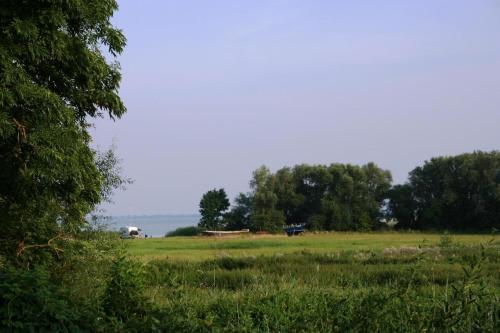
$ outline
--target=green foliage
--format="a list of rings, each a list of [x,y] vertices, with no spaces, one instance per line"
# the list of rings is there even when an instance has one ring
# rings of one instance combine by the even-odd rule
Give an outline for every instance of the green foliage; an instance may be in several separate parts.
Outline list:
[[[366,230],[373,229],[377,220],[381,215],[381,209],[391,182],[391,176],[389,172],[381,169],[372,163],[361,166],[355,166],[347,164],[315,165],[297,165],[292,169],[285,167],[272,174],[265,166],[256,170],[250,183],[251,189],[250,229],[255,231],[264,230],[275,232],[281,230],[283,224],[292,224],[305,223],[309,230]]]
[[[42,332],[139,332],[145,330],[153,330],[155,326],[155,308],[147,299],[144,288],[145,275],[141,266],[120,254],[116,245],[118,240],[110,233],[99,232],[84,240],[76,240],[66,247],[61,262],[34,266],[29,270],[11,265],[0,267],[0,327],[2,331],[23,332],[27,331]]]
[[[223,214],[229,207],[231,205],[223,188],[218,190],[214,189],[207,192],[203,195],[199,205],[200,207],[199,211],[201,215],[201,218],[199,223],[199,227],[206,229],[210,229],[215,230],[223,228]]]
[[[276,232],[280,231],[285,221],[283,212],[277,209],[276,205],[278,200],[275,190],[276,183],[275,179],[268,169],[264,166],[263,166],[254,171],[250,185],[252,192],[251,210],[250,219],[250,229],[253,231],[261,231]]]
[[[64,245],[64,252],[59,253],[59,260],[33,265],[28,270],[18,262],[14,265],[10,263],[0,267],[0,324],[1,330],[19,332],[29,331],[42,332],[60,332],[101,331],[103,314],[101,309],[102,295],[107,284],[110,264],[116,253],[117,237],[111,233],[91,232],[84,232]]]
[[[91,137],[88,130],[93,118],[108,114],[112,119],[121,117],[126,110],[117,92],[121,78],[119,64],[114,60],[125,45],[125,36],[109,22],[118,5],[115,0],[64,1],[4,0],[0,10],[0,226],[0,331],[75,332],[81,331],[98,332],[117,331],[146,323],[143,327],[152,327],[140,312],[151,310],[142,303],[140,288],[121,293],[120,304],[111,304],[108,297],[118,297],[116,284],[131,285],[139,282],[126,266],[132,265],[118,260],[109,268],[115,254],[116,236],[92,228],[85,218],[101,201],[110,201],[112,190],[131,182],[120,176],[119,161],[111,150],[101,154],[90,147]]]
[[[281,225],[304,223],[309,230],[335,230],[344,231],[353,230],[360,231],[377,229],[380,218],[397,220],[396,228],[401,229],[472,230],[500,230],[500,153],[495,151],[487,153],[478,151],[471,154],[434,158],[410,172],[408,183],[391,187],[392,178],[390,172],[379,168],[373,162],[360,166],[347,164],[315,165],[297,165],[292,168],[285,167],[273,174],[264,166],[254,171],[250,184],[251,192],[247,197],[251,200],[243,205],[237,204],[235,208],[237,225],[247,225],[253,231],[265,230],[273,232],[281,230]],[[230,213],[228,221],[232,218]]]
[[[110,280],[104,293],[102,301],[102,309],[113,331],[119,332],[124,331],[142,331],[153,324],[154,320],[152,316],[152,306],[148,301],[144,294],[144,282],[145,276],[141,265],[128,259],[123,255],[119,255],[112,263],[110,274]]]
[[[169,232],[164,236],[166,237],[185,236],[195,236],[200,234],[203,230],[204,229],[194,226],[190,226],[188,227],[181,227]]]
[[[454,241],[452,236],[447,232],[445,232],[441,237],[439,242],[438,245],[443,248],[449,247],[453,245]]]
[[[275,186],[274,191],[277,197],[277,201],[276,205],[279,210],[282,210],[285,217],[286,222],[290,224],[296,224],[305,222],[300,212],[306,200],[305,194],[297,191],[297,188],[301,185],[297,178],[297,169],[293,170],[287,167],[285,167],[278,170],[275,174]]]
[[[413,197],[411,184],[404,184],[402,185],[396,185],[391,188],[387,195],[388,199],[388,207],[387,218],[395,218],[398,222],[395,227],[398,229],[416,229],[415,210],[416,212],[416,203]]]
[[[498,247],[490,245],[486,247],[447,248],[446,252],[437,248],[402,248],[389,251],[350,251],[339,253],[315,254],[304,252],[285,255],[236,258],[224,257],[201,262],[161,260],[150,262],[146,268],[150,273],[146,283],[162,308],[157,314],[158,328],[165,331],[188,332],[220,331],[239,332],[250,331],[293,332],[302,331],[327,332],[495,332],[500,328],[499,281],[496,272],[499,264]]]
[[[2,230],[0,237],[0,252],[12,259],[27,247],[44,245],[52,254],[56,253],[49,243],[56,237],[74,236],[85,223],[84,217],[106,196],[106,189],[117,184],[116,179],[106,182],[106,164],[99,164],[97,155],[89,146],[91,138],[88,132],[89,120],[106,112],[111,118],[120,117],[126,110],[117,93],[120,77],[118,64],[107,61],[121,52],[125,44],[125,39],[121,32],[112,26],[110,18],[117,7],[115,0],[76,1],[21,1],[7,0],[2,2],[0,22],[0,223]],[[42,256],[32,256],[32,261],[41,260]],[[104,48],[110,53],[111,57],[101,53]]]
[[[332,252],[318,254],[306,251],[284,254],[240,258],[223,256],[203,261],[155,260],[145,264],[125,258],[113,245],[113,234],[96,232],[66,246],[64,265],[26,270],[12,266],[0,268],[0,327],[6,331],[138,332],[147,331],[204,332],[209,331],[280,331],[363,332],[367,330],[383,332],[460,332],[464,331],[495,332],[500,328],[499,288],[498,271],[500,260],[499,244],[494,240],[482,246],[423,246]]]
[[[252,199],[251,195],[242,193],[241,193],[235,198],[235,202],[232,206],[230,211],[224,215],[224,223],[227,230],[233,230],[250,229],[250,219]]]
[[[102,181],[100,191],[100,200],[104,202],[112,203],[112,199],[113,192],[117,189],[125,189],[126,185],[132,184],[134,182],[129,178],[124,178],[122,175],[121,161],[115,153],[115,148],[113,145],[111,148],[103,152],[96,152],[95,163],[98,170],[102,178]]]
[[[410,172],[409,183],[398,187],[394,187],[389,196],[394,216],[399,220],[402,228],[427,229],[470,230],[490,230],[500,228],[500,151],[484,152],[478,151],[473,153],[454,156],[433,158]]]
[[[218,238],[208,237],[193,238],[187,237],[140,239],[126,243],[128,252],[133,257],[143,262],[167,256],[172,261],[187,260],[199,261],[212,258],[216,256],[230,256],[235,257],[268,255],[266,256],[284,255],[304,250],[316,253],[330,253],[371,249],[375,251],[381,251],[385,249],[400,248],[416,251],[423,247],[434,247],[439,246],[441,234],[422,233],[414,231],[406,232],[386,231],[382,232],[328,232],[308,233],[298,237],[287,237],[283,235],[270,237],[266,236],[260,237],[252,235],[241,235],[237,237]],[[454,250],[459,245],[465,249],[490,240],[492,236],[477,234],[453,234],[453,247],[440,249],[443,251]],[[500,244],[500,240],[496,240],[493,244]]]
[[[76,304],[69,301],[68,291],[52,281],[50,272],[41,266],[30,270],[17,269],[13,267],[8,267],[0,270],[0,326],[6,330],[19,332],[28,331],[62,332],[83,330],[86,326],[86,313],[76,308]]]

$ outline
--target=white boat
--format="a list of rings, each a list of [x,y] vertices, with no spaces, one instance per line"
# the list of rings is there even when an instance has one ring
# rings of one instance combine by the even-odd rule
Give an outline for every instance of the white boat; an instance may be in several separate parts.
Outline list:
[[[243,230],[231,231],[214,231],[206,230],[208,231],[203,231],[203,234],[209,236],[219,236],[232,235],[236,235],[245,233],[249,233],[249,229],[241,229]]]

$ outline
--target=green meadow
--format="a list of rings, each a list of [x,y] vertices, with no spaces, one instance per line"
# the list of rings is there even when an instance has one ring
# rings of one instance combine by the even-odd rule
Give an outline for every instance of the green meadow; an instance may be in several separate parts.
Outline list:
[[[389,233],[326,233],[297,236],[249,235],[234,238],[186,237],[129,240],[124,243],[130,256],[141,262],[145,273],[145,292],[149,300],[158,307],[157,324],[162,331],[191,332],[498,332],[500,327],[500,241],[497,235],[457,235],[422,233]]]
[[[438,245],[443,240],[443,235],[435,233],[398,233],[394,232],[376,233],[360,233],[333,232],[329,233],[308,234],[289,237],[285,235],[245,235],[232,238],[228,237],[180,237],[137,239],[124,241],[128,253],[143,260],[162,259],[199,261],[216,258],[222,256],[240,257],[283,254],[288,254],[303,251],[315,253],[328,253],[332,252],[368,250],[378,251],[392,247],[429,247]],[[456,234],[448,237],[457,244],[466,245],[477,245],[486,243],[492,240],[497,240],[498,236],[483,234]]]

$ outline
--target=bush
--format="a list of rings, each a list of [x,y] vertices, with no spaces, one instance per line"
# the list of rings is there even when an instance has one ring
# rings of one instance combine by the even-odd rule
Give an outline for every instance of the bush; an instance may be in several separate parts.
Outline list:
[[[169,232],[164,236],[166,237],[185,236],[195,236],[199,234],[203,231],[203,229],[196,226],[190,226],[188,227],[181,227]]]
[[[108,284],[102,300],[102,307],[109,324],[108,330],[119,332],[126,331],[141,331],[153,326],[154,321],[152,304],[148,302],[144,292],[145,273],[141,265],[132,261],[122,255],[116,258],[111,267],[111,278]]]
[[[116,245],[108,233],[100,233],[91,240],[83,241],[73,239],[58,259],[48,263],[27,266],[20,260],[7,261],[0,257],[0,332],[125,332],[154,331],[156,308],[149,303],[143,287],[144,274],[141,266],[122,255],[117,255]]]
[[[42,266],[27,270],[8,266],[0,271],[0,326],[8,331],[53,332],[81,331],[86,329],[96,316],[89,316],[88,312],[81,309],[75,303],[70,300],[69,291],[55,282],[47,268]]]

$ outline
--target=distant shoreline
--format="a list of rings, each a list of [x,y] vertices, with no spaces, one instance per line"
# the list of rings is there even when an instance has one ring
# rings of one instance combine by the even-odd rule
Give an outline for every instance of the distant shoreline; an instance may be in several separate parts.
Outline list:
[[[107,216],[105,222],[109,230],[117,230],[121,227],[130,226],[134,226],[139,227],[144,235],[148,235],[148,237],[163,237],[167,233],[181,227],[197,226],[201,215],[197,214],[169,214],[161,215],[114,215]]]

